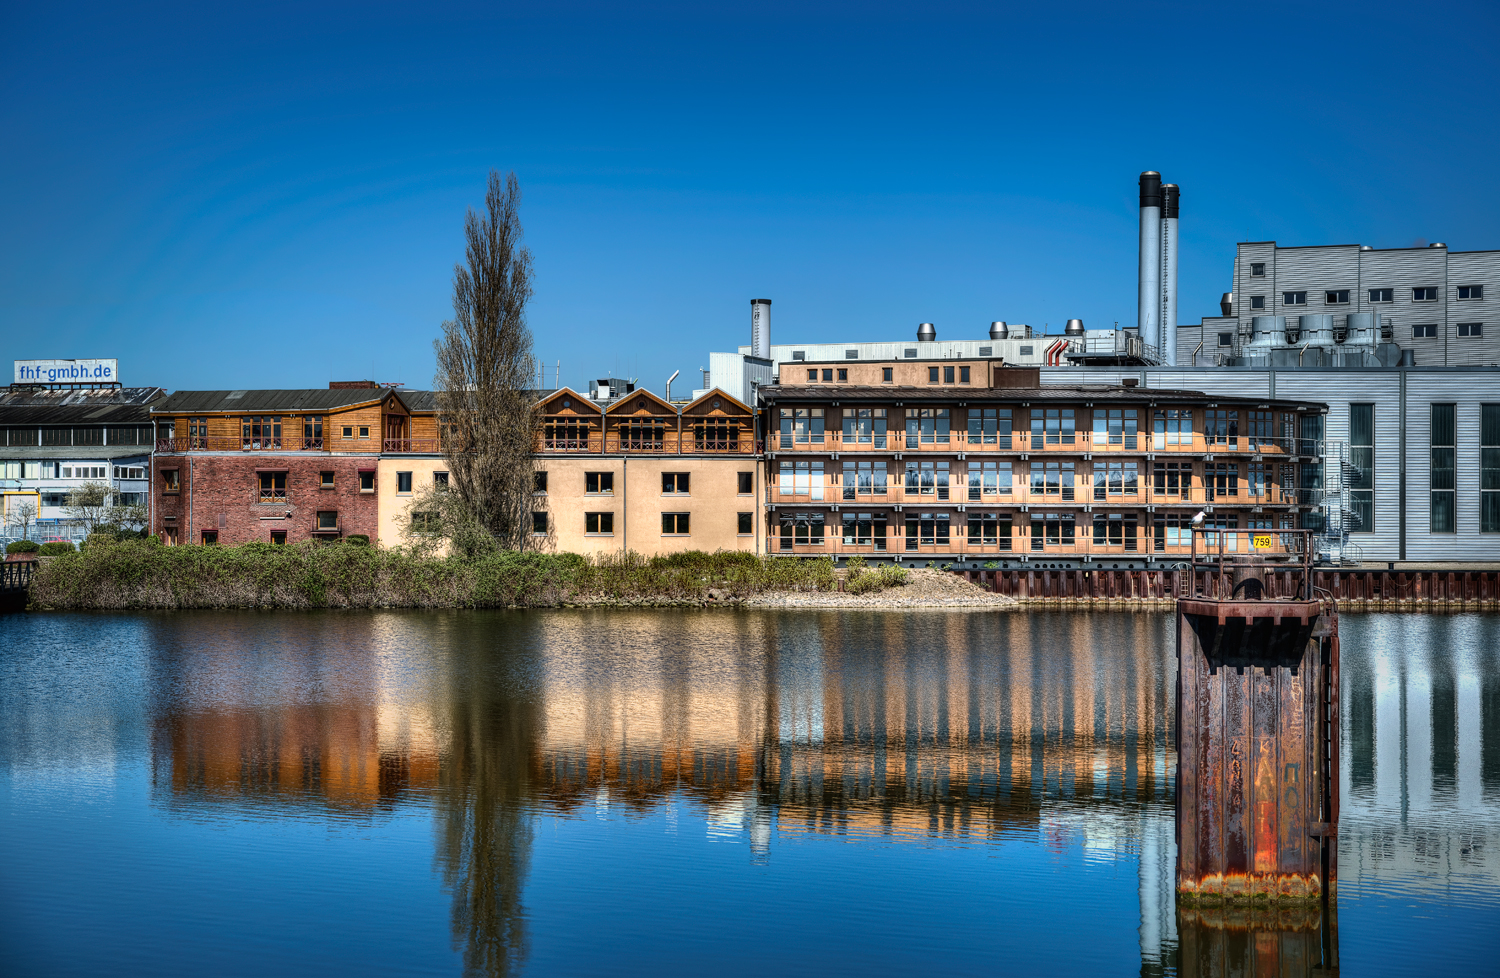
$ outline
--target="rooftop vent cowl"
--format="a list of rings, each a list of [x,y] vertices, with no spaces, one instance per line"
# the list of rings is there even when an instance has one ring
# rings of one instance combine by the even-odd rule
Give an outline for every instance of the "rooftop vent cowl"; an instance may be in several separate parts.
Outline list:
[[[924,342],[931,342],[936,340],[936,332],[933,323],[921,323],[918,328],[917,335],[918,340]]]
[[[1070,336],[1081,336],[1085,334],[1085,328],[1082,319],[1068,319],[1065,326],[1064,334]]]
[[[1008,338],[1008,324],[1004,321],[996,321],[991,323],[989,330],[989,337],[993,340],[1002,340]]]

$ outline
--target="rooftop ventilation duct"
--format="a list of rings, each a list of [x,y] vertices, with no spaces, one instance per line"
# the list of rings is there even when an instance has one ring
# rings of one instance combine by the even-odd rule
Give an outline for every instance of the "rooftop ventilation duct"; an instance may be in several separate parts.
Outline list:
[[[1000,340],[1008,338],[1008,324],[1004,321],[995,321],[990,324],[989,333],[990,340]]]
[[[1085,335],[1085,328],[1082,320],[1077,318],[1067,320],[1064,331],[1064,335],[1071,336],[1081,336]]]
[[[933,323],[921,323],[918,328],[917,335],[918,340],[924,342],[931,342],[936,340],[936,332]]]

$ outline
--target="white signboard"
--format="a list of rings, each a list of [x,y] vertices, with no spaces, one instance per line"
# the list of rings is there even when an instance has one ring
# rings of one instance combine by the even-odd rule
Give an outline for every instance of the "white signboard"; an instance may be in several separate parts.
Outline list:
[[[119,383],[117,359],[81,359],[69,360],[48,359],[44,360],[14,360],[14,383],[30,383],[59,384],[106,383]]]

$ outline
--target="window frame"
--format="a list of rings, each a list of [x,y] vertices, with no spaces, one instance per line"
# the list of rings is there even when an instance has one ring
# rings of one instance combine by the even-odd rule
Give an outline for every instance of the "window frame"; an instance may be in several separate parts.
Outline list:
[[[662,536],[682,537],[691,536],[690,521],[690,512],[661,512],[662,522]]]
[[[1429,533],[1457,533],[1456,490],[1457,420],[1457,403],[1435,402],[1429,405]]]
[[[614,535],[613,524],[614,511],[598,511],[594,512],[585,512],[585,536],[597,536],[601,537]]]
[[[1484,299],[1483,291],[1484,287],[1482,284],[1456,285],[1456,301],[1480,301]]]
[[[1303,306],[1307,305],[1307,290],[1282,291],[1282,306]]]
[[[1483,324],[1476,322],[1464,322],[1455,324],[1457,325],[1457,338],[1478,338],[1482,337]]]

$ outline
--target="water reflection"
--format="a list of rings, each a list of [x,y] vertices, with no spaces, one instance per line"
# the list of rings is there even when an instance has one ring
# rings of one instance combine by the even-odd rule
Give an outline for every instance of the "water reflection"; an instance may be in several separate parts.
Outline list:
[[[1331,920],[1210,919],[1177,911],[1173,897],[1173,654],[1165,615],[574,612],[534,614],[121,617],[141,632],[146,674],[136,693],[145,704],[153,803],[174,819],[301,820],[363,825],[416,816],[434,820],[434,866],[446,889],[452,941],[470,975],[516,974],[535,956],[537,830],[542,821],[662,820],[675,830],[679,810],[701,819],[704,838],[743,844],[745,872],[763,874],[785,864],[783,848],[837,838],[874,845],[984,851],[996,874],[1044,873],[1015,885],[1071,886],[1053,870],[1017,869],[1017,845],[1131,872],[1139,903],[1138,964],[1144,974],[1174,973],[1193,974],[1259,973],[1307,973],[1337,953]],[[1345,617],[1340,893],[1347,904],[1371,894],[1494,907],[1500,885],[1500,618]],[[13,735],[16,720],[0,730],[11,770],[48,747]],[[42,702],[16,684],[0,691],[8,715],[44,716]],[[858,853],[846,857],[853,875],[869,869]]]

